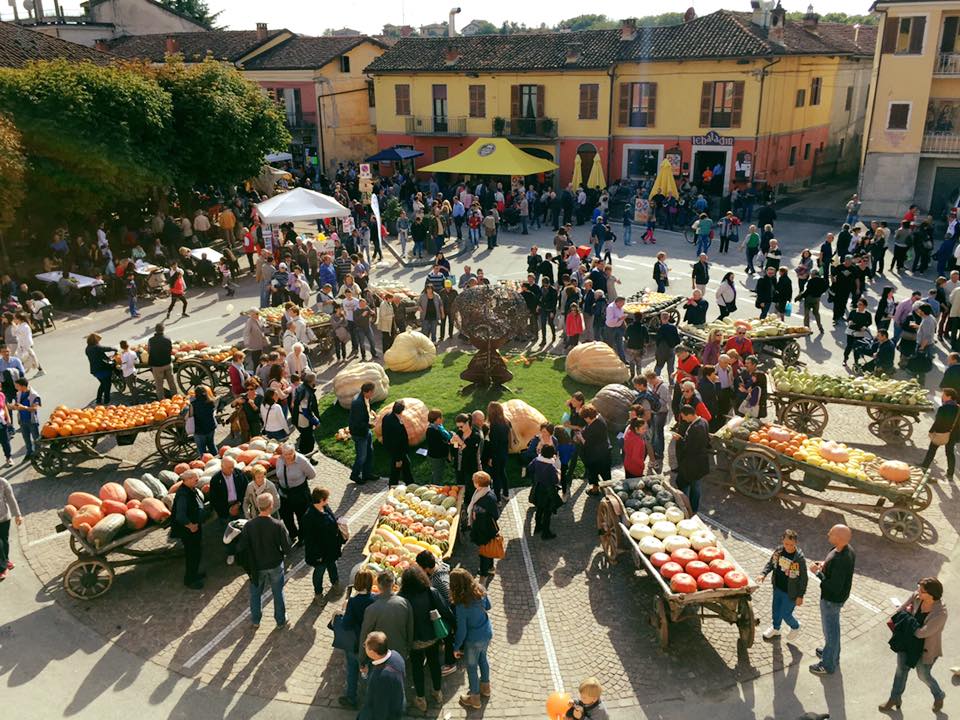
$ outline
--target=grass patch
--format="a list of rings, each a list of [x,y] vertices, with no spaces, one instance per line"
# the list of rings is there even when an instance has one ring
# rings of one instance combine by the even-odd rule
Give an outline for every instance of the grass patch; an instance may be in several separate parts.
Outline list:
[[[468,395],[460,394],[468,384],[459,377],[473,355],[458,350],[440,354],[432,368],[417,373],[397,373],[387,370],[391,385],[389,396],[383,403],[375,404],[374,410],[403,397],[419,398],[430,408],[438,408],[443,412],[445,426],[452,430],[456,414],[485,408],[489,402],[520,398],[539,410],[551,421],[559,422],[566,408],[565,403],[571,394],[580,390],[589,400],[599,388],[580,383],[567,376],[564,370],[565,359],[561,357],[535,358],[529,366],[514,362],[515,356],[506,358],[515,377],[508,384],[509,390],[478,389]],[[338,442],[334,437],[337,430],[347,425],[349,412],[340,407],[331,391],[319,399],[320,423],[317,429],[317,442],[323,453],[348,466],[354,462],[355,456],[352,442]],[[418,483],[430,482],[430,468],[426,458],[414,454],[411,459],[412,474]],[[389,463],[379,444],[375,442],[374,467],[377,476],[389,475]],[[511,456],[508,472],[512,486],[520,483],[520,463],[517,456]],[[453,465],[448,468],[447,481],[454,482]]]

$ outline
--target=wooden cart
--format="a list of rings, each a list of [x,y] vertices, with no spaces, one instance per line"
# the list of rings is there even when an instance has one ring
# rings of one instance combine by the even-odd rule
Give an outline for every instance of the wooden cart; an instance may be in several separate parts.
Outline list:
[[[734,438],[723,438],[713,434],[712,445],[718,456],[718,467],[722,458],[726,459],[732,487],[745,496],[759,501],[777,497],[796,500],[801,503],[826,506],[875,515],[882,535],[891,541],[904,544],[917,542],[923,536],[924,522],[919,514],[932,503],[932,492],[929,486],[929,472],[913,466],[910,481],[897,485],[865,481],[793,459],[766,446]],[[829,491],[879,498],[871,503],[837,501],[816,495]]]
[[[458,493],[456,507],[457,511],[453,519],[450,523],[448,548],[443,554],[441,559],[446,560],[452,556],[460,526],[460,521],[464,495],[462,487]],[[370,552],[369,547],[373,537],[374,532],[379,526],[379,515],[377,520],[372,528],[361,553],[365,559],[364,564],[369,561]]]
[[[314,359],[332,350],[334,341],[332,326],[329,319],[325,322],[308,326],[308,330],[314,335],[315,340],[305,348],[309,354],[312,354]],[[277,347],[282,344],[282,336],[285,329],[281,322],[276,322],[261,318],[264,326],[264,332]]]
[[[604,553],[611,562],[616,562],[621,553],[628,550],[632,553],[635,564],[657,583],[658,594],[654,599],[650,621],[657,633],[660,648],[665,651],[669,644],[670,626],[679,622],[718,619],[737,626],[740,641],[745,649],[751,647],[755,638],[756,621],[750,598],[757,587],[752,580],[744,588],[722,588],[685,593],[675,593],[629,533],[628,511],[621,500],[610,487],[606,487],[598,509],[597,521]],[[689,503],[684,495],[665,480],[660,481],[672,493],[688,518],[691,514]],[[729,552],[726,556],[742,571]],[[718,540],[717,547],[723,547]]]
[[[118,431],[112,430],[53,438],[42,438],[36,442],[36,450],[30,462],[39,473],[53,478],[69,466],[73,466],[88,459],[111,459],[121,461],[125,458],[99,452],[96,448],[97,442],[107,437],[116,437],[118,446],[132,445],[141,432],[154,432],[157,453],[168,463],[173,464],[196,459],[196,448],[193,437],[186,433],[184,419],[180,416],[168,418],[162,422]]]
[[[754,337],[750,338],[756,355],[765,355],[774,359],[778,359],[787,367],[805,365],[800,359],[802,354],[798,339],[812,334],[808,327],[801,331],[780,335]],[[706,343],[705,339],[699,335],[680,328],[679,332],[684,344],[691,348],[694,353],[698,355]],[[727,341],[730,337],[723,337],[723,343]]]
[[[656,332],[660,325],[660,317],[661,313],[669,313],[673,324],[679,325],[680,317],[679,306],[685,299],[685,297],[677,295],[668,303],[658,304],[658,305],[640,313],[641,320],[651,333]],[[625,308],[632,303],[644,302],[644,292],[640,291],[630,296],[626,301]],[[632,313],[627,309],[628,320],[637,313]]]
[[[219,389],[231,389],[228,371],[229,361],[222,362],[200,359],[179,360],[173,360],[172,369],[179,389],[184,395],[199,384],[208,385],[216,394]],[[150,366],[137,363],[134,379],[134,394],[153,396],[156,392],[154,380]],[[127,389],[119,364],[115,369],[112,381],[114,391],[122,393]]]
[[[867,428],[876,437],[889,443],[904,443],[912,437],[914,424],[919,423],[920,413],[933,409],[933,405],[903,405],[862,400],[775,391],[770,393],[770,399],[774,402],[779,421],[788,427],[798,432],[813,436],[820,436],[828,423],[827,404],[843,405],[864,407],[871,421]]]

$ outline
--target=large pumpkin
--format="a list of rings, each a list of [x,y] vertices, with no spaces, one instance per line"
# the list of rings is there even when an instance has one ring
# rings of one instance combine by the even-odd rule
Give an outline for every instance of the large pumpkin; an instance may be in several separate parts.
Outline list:
[[[626,426],[629,415],[629,409],[634,402],[637,392],[620,383],[612,383],[604,386],[590,402],[598,411],[607,423],[609,428],[618,430]]]
[[[405,408],[401,416],[401,421],[407,431],[410,445],[418,445],[422,443],[429,423],[427,417],[429,409],[421,400],[414,398],[402,398]],[[374,433],[377,439],[382,441],[381,423],[384,417],[392,411],[393,403],[388,403],[377,413],[374,424]]]
[[[602,342],[588,342],[576,346],[570,350],[566,357],[566,371],[574,380],[593,385],[602,386],[612,383],[621,383],[629,380],[629,369],[619,358],[613,348]]]
[[[539,432],[540,425],[548,421],[546,417],[537,409],[520,399],[512,399],[503,403],[504,415],[513,428],[514,434],[511,438],[510,453],[516,453],[522,451]]]
[[[381,365],[371,362],[363,362],[349,366],[337,373],[333,380],[333,390],[341,407],[347,410],[365,382],[373,382],[375,387],[371,402],[378,402],[386,399],[390,388],[390,381]]]
[[[882,463],[878,469],[879,474],[886,480],[895,483],[902,483],[908,481],[911,476],[911,466],[904,462],[893,460],[887,460]]]
[[[436,347],[428,337],[417,331],[406,331],[397,335],[391,347],[384,354],[384,363],[387,369],[399,372],[414,372],[426,369],[432,366],[436,358]]]

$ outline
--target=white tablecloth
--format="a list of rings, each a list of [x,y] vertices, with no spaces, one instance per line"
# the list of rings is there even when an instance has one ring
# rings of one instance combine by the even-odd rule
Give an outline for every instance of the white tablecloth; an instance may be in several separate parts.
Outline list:
[[[80,275],[75,273],[70,273],[70,280],[75,282],[77,287],[82,289],[104,284],[103,282],[87,276]],[[62,271],[53,271],[51,272],[37,274],[35,277],[43,282],[57,284],[62,276]]]
[[[141,275],[149,275],[156,271],[163,271],[162,267],[137,259],[134,264],[135,272]]]
[[[202,255],[205,254],[208,260],[215,264],[219,263],[223,256],[218,252],[210,248],[203,247],[205,248],[192,249],[190,253],[193,258],[198,261],[202,259]]]

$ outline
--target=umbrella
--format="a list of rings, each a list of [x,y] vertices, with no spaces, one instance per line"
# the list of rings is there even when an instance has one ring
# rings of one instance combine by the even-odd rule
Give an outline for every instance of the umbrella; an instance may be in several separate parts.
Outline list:
[[[266,162],[271,163],[275,162],[290,161],[292,160],[292,155],[288,152],[281,152],[268,154],[265,157]]]
[[[422,156],[423,152],[403,147],[393,147],[381,150],[376,154],[366,158],[365,162],[401,162],[410,159]]]
[[[420,168],[419,172],[441,172],[470,175],[526,176],[555,170],[558,166],[554,162],[533,156],[509,142],[506,138],[479,138],[470,146],[455,156]]]
[[[604,188],[606,184],[601,164],[598,158],[595,157],[592,166],[587,185],[590,188]]]
[[[257,205],[258,213],[265,223],[272,224],[287,222],[306,221],[334,217],[345,217],[351,214],[349,210],[330,197],[318,192],[299,187],[289,192],[279,194]]]
[[[571,182],[574,189],[579,188],[582,183],[582,160],[579,152],[575,157],[574,164],[574,168]]]
[[[649,194],[651,198],[658,194],[662,194],[666,197],[671,197],[678,198],[679,194],[673,172],[673,167],[669,161],[665,159],[660,164],[658,173]]]

